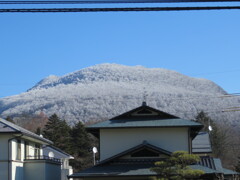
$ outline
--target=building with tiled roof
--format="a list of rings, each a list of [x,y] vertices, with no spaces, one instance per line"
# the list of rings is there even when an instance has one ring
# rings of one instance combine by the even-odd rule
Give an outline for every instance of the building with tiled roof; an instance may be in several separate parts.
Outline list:
[[[195,121],[180,118],[165,112],[163,112],[148,106],[144,102],[143,105],[137,108],[109,120],[88,126],[87,130],[94,135],[99,138],[99,153],[100,159],[98,163],[92,167],[77,173],[70,175],[69,178],[85,180],[146,180],[156,176],[157,174],[149,169],[154,166],[154,163],[170,156],[175,151],[186,151],[191,154],[192,153],[201,155],[201,160],[198,164],[190,165],[194,169],[199,169],[204,171],[205,173],[202,177],[203,179],[228,178],[236,177],[238,173],[223,168],[220,160],[209,157],[209,155],[212,151],[208,134],[200,132],[203,126],[203,125]]]
[[[45,138],[27,130],[10,122],[0,118],[0,179],[3,180],[61,180],[61,160],[55,157],[43,154],[43,147],[48,146],[53,144],[53,142]]]

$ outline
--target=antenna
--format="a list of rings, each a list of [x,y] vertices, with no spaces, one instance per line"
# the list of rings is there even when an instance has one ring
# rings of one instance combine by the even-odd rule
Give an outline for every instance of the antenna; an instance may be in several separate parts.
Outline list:
[[[146,104],[148,94],[147,93],[145,86],[144,88],[143,91],[144,89],[143,94],[143,104],[142,102],[143,106],[145,105],[146,107],[147,102]]]
[[[98,151],[96,147],[93,147],[92,151],[93,153],[93,164],[95,165],[96,164],[96,160],[94,159],[96,158],[95,155],[97,152],[98,154]]]

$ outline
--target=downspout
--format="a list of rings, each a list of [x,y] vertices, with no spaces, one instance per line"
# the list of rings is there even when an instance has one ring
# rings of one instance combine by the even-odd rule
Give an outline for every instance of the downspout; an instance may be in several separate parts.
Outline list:
[[[11,137],[8,141],[8,180],[12,180],[9,178],[11,177],[10,174],[11,165],[10,160],[10,151],[9,153],[10,147],[10,142],[14,139],[16,139],[23,136],[22,132],[20,136],[16,136],[12,138]],[[12,153],[11,154],[12,156]]]

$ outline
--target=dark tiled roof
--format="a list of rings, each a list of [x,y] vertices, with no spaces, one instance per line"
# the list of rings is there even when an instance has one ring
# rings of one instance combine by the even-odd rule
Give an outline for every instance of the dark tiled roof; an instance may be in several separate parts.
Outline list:
[[[119,158],[125,155],[130,154],[131,154],[131,153],[144,148],[156,151],[157,152],[160,154],[164,154],[169,156],[173,153],[171,152],[170,152],[161,148],[155,146],[150,144],[146,141],[143,141],[143,143],[129,149],[116,155],[109,158],[100,162],[98,165],[111,162],[112,160],[117,159],[118,162],[118,158]]]
[[[154,162],[158,160],[157,159],[153,160],[154,159],[143,159],[139,160],[139,159],[117,160],[118,157],[116,157],[116,160],[110,159],[107,161],[103,163],[101,163],[91,168],[89,168],[78,173],[74,173],[68,177],[108,177],[114,177],[118,176],[122,177],[127,176],[153,176],[157,174],[149,169],[154,166]],[[188,166],[190,167],[190,168],[204,171],[205,175],[211,175],[209,174],[216,175],[214,174],[234,175],[238,174],[237,172],[223,168],[222,167],[221,162],[219,159],[213,158],[206,156],[207,157],[202,157],[200,162],[197,164]]]
[[[75,173],[70,176],[71,177],[87,177],[106,176],[142,176],[147,175],[147,176],[151,175],[155,175],[157,174],[149,170],[151,169],[149,168],[153,167],[153,163],[149,163],[133,164],[134,163],[129,164],[129,163],[118,164],[112,163],[114,164],[110,164],[99,166],[95,166],[91,168],[85,170],[78,173]]]
[[[202,124],[199,123],[194,121],[183,119],[180,118],[170,114],[166,113],[145,105],[144,105],[137,108],[122,114],[109,120],[94,124],[87,127],[89,129],[113,128],[130,128],[151,127],[194,127],[201,128]],[[145,111],[146,112],[150,112],[150,114],[146,113],[140,114],[137,113]]]
[[[53,142],[38,135],[19,126],[17,126],[17,125],[5,120],[0,118],[0,133],[17,133],[22,134],[29,137],[39,140],[48,144],[53,144]]]
[[[139,114],[137,113],[141,112],[145,115],[140,116],[142,117],[138,116],[137,118],[146,118],[151,117],[153,116],[146,113],[147,112],[151,112],[155,114],[154,116],[158,118],[159,119],[163,119],[178,118],[178,117],[168,113],[158,110],[144,104],[143,105],[134,109],[124,113],[111,119],[112,120],[116,120],[129,118],[133,118],[135,117],[131,115],[134,114]],[[143,113],[144,111],[145,113],[145,114]]]
[[[192,152],[195,153],[211,153],[212,151],[211,145],[209,137],[209,134],[206,132],[199,132],[197,136],[193,139],[192,144]]]
[[[140,120],[136,120],[127,119],[123,120],[109,120],[105,121],[95,124],[91,125],[86,128],[90,129],[94,129],[109,128],[132,128],[151,127],[197,127],[201,128],[202,126],[201,124],[194,121],[182,119],[156,119]]]
[[[75,174],[70,175],[70,177],[102,177],[121,176],[121,177],[128,176],[153,176],[157,174],[149,169],[155,166],[153,161],[141,161],[143,162],[131,161],[133,162],[117,163],[109,163],[96,166],[89,168],[78,173],[73,173]],[[198,165],[191,165],[190,168],[194,169],[198,169],[204,171],[206,175],[207,174],[219,174],[223,173],[219,171],[214,169],[197,164]]]
[[[199,163],[198,164],[203,166],[206,167],[216,170],[215,161],[214,163],[214,158],[208,156],[199,157],[201,158],[201,159]]]

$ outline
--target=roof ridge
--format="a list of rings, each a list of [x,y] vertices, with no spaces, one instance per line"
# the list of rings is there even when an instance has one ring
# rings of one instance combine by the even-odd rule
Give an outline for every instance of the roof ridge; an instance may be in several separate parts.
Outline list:
[[[16,130],[16,132],[22,133],[27,136],[34,137],[32,138],[38,139],[44,142],[47,142],[48,144],[52,144],[53,142],[45,138],[40,136],[35,133],[28,130],[22,127],[12,123],[4,119],[0,118],[0,122],[1,122],[11,128]]]

